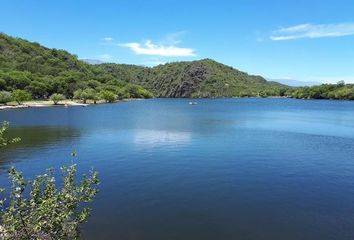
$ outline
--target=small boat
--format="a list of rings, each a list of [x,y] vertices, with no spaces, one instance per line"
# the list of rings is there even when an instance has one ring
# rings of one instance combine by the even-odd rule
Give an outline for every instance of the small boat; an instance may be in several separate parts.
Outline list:
[[[195,102],[189,102],[190,105],[197,105],[199,103]]]

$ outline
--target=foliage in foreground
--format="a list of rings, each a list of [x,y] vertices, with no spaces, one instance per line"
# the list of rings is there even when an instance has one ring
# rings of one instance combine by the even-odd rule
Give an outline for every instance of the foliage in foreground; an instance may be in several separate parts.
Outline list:
[[[53,169],[48,169],[46,174],[37,176],[31,181],[25,179],[22,174],[12,167],[9,172],[9,177],[12,183],[8,200],[7,198],[0,199],[0,239],[9,240],[20,240],[39,239],[44,240],[49,239],[53,240],[74,239],[79,239],[80,236],[79,225],[87,221],[90,213],[90,209],[85,207],[85,203],[91,202],[97,193],[99,182],[97,172],[90,171],[89,175],[84,175],[79,183],[76,179],[76,165],[72,165],[68,167],[61,167],[61,174],[62,178],[61,187],[57,188],[58,184],[55,178]],[[0,133],[0,149],[10,143],[18,140],[7,140],[4,136],[5,131],[7,130],[8,124],[3,122]],[[5,189],[0,189],[0,193],[4,193]]]
[[[2,204],[1,223],[3,230],[4,239],[12,239],[16,240],[25,239],[79,239],[80,233],[78,228],[80,223],[86,222],[90,213],[90,209],[81,205],[83,203],[91,202],[97,193],[98,180],[97,173],[91,171],[89,175],[84,175],[82,179],[79,183],[75,180],[76,170],[76,165],[71,165],[70,167],[61,167],[63,182],[61,189],[57,189],[53,169],[49,169],[46,174],[37,176],[33,181],[29,181],[25,180],[22,174],[13,168],[10,169],[9,176],[12,183],[10,198],[7,204],[6,199],[0,202]]]

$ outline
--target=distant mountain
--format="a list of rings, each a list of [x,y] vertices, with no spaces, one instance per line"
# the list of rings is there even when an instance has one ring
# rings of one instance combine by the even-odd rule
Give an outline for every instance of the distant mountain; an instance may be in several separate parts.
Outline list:
[[[320,82],[310,81],[303,81],[291,79],[268,79],[269,81],[273,81],[278,82],[282,84],[294,87],[312,86],[321,85],[321,83]]]
[[[87,63],[93,65],[102,64],[105,62],[100,60],[94,59],[80,59],[83,61]]]

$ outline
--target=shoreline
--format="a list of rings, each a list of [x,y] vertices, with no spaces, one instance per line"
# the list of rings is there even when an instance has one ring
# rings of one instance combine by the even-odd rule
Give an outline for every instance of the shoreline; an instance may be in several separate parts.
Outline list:
[[[84,107],[97,105],[104,104],[109,104],[109,103],[101,100],[94,103],[91,101],[86,102],[88,103],[83,103],[78,101],[70,100],[65,100],[61,101],[56,104],[52,103],[54,102],[50,100],[35,100],[31,101],[23,102],[20,106],[16,103],[12,102],[10,104],[6,105],[0,104],[0,111],[15,109],[44,107],[80,107],[78,106]],[[283,96],[276,96],[262,97],[257,96],[253,97],[227,97],[231,99],[254,98],[258,98],[279,99],[283,99],[306,100],[323,100],[344,101],[351,101],[353,100],[339,99],[325,99],[303,98],[295,98]],[[125,102],[141,100],[145,100],[141,98],[134,98],[132,99],[127,99],[117,100],[110,103]],[[217,97],[215,98],[210,98],[208,99],[226,98],[224,97]],[[188,99],[204,99],[202,98],[185,98]]]
[[[65,100],[61,101],[56,104],[54,104],[54,102],[50,100],[39,100],[35,101],[30,101],[24,102],[20,105],[12,103],[13,104],[4,105],[0,105],[0,111],[5,110],[15,109],[30,108],[35,107],[33,108],[42,107],[73,107],[77,106],[85,107],[93,105],[105,104],[108,102],[102,101],[97,101],[97,103],[90,102],[84,103],[76,101],[70,100]],[[122,100],[118,100],[113,102],[113,103],[118,102],[128,101],[137,100],[141,100],[139,99],[124,99]]]
[[[54,104],[52,101],[48,100],[41,100],[39,101],[33,101],[23,102],[22,104],[18,105],[11,105],[13,104],[7,105],[0,105],[0,110],[18,109],[23,108],[42,107],[52,107],[56,106],[60,107],[79,106],[87,106],[91,104],[86,104],[68,100],[64,101],[60,101],[58,104]]]
[[[97,105],[102,104],[108,104],[107,102],[103,101],[98,101],[95,103],[92,101],[88,101],[87,103],[83,103],[78,101],[70,100],[66,100],[60,101],[56,104],[54,104],[54,102],[50,100],[35,100],[33,101],[29,101],[21,103],[23,104],[18,105],[18,104],[13,102],[7,105],[1,105],[0,103],[0,111],[8,110],[13,109],[25,108],[50,107],[84,107]],[[127,102],[132,101],[143,100],[140,98],[131,98],[127,99],[117,100],[111,103],[122,102]]]

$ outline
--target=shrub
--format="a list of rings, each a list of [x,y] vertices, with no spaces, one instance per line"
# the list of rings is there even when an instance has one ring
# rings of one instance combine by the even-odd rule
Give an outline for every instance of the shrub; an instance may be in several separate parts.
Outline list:
[[[84,203],[91,202],[98,191],[97,187],[99,183],[97,172],[91,171],[87,177],[85,174],[79,184],[76,180],[76,164],[70,166],[61,168],[62,176],[62,185],[60,189],[57,188],[53,169],[49,169],[46,174],[37,176],[33,181],[25,180],[22,174],[13,168],[10,169],[9,176],[12,184],[9,201],[1,200],[1,223],[3,230],[2,234],[7,239],[25,240],[30,239],[79,239],[80,234],[79,229],[79,224],[86,222],[90,213],[90,209],[81,205]],[[25,194],[29,190],[29,195]]]
[[[99,181],[97,172],[90,171],[89,175],[84,175],[79,183],[76,180],[76,164],[70,166],[61,168],[62,182],[61,187],[57,188],[53,169],[48,169],[47,173],[38,176],[32,181],[25,180],[22,174],[14,168],[10,168],[9,177],[11,181],[11,186],[9,199],[0,199],[0,239],[26,240],[33,239],[50,239],[54,240],[69,239],[79,239],[80,235],[79,229],[79,225],[87,221],[91,210],[82,204],[92,201],[98,191],[98,187]],[[0,148],[14,142],[19,141],[19,139],[8,140],[3,136],[9,124],[5,122],[0,129]],[[0,193],[4,193],[4,189],[0,189]]]
[[[5,104],[5,105],[12,100],[11,93],[6,91],[0,91],[0,103]]]

